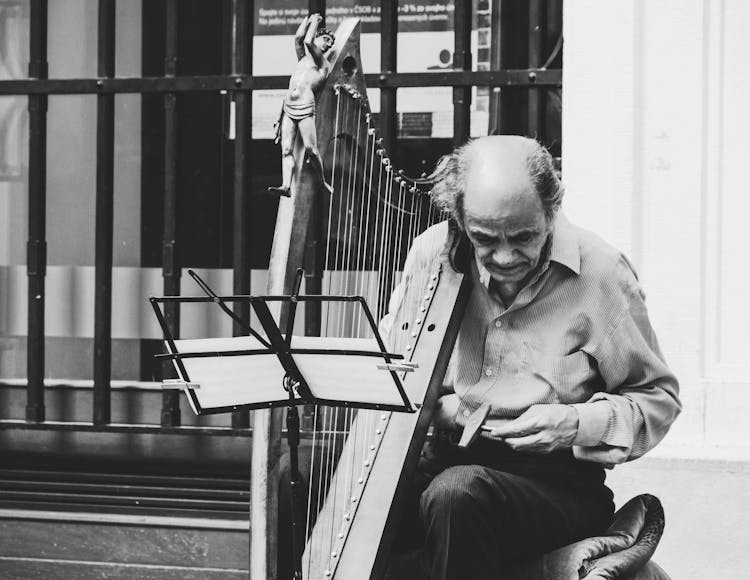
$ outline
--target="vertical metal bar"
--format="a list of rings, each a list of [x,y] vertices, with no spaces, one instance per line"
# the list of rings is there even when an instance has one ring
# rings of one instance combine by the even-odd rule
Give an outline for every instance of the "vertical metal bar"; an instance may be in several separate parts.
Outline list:
[[[164,141],[164,226],[162,248],[162,265],[163,287],[165,295],[179,295],[180,289],[181,268],[177,255],[177,210],[178,206],[177,193],[177,125],[176,94],[172,92],[164,93],[165,128]],[[166,28],[164,73],[165,77],[175,77],[177,72],[178,18],[178,0],[166,0]],[[162,393],[161,426],[179,426],[180,422],[179,392],[167,390]],[[165,307],[165,317],[172,336],[179,336],[179,304],[169,302]]]
[[[466,1],[456,1],[455,5],[454,20],[454,52],[453,65],[454,69],[470,71],[472,67],[471,43],[470,43],[472,20],[472,2]],[[454,119],[454,146],[463,145],[470,137],[470,111],[472,87],[454,87],[453,91]]]
[[[528,68],[539,68],[542,64],[544,46],[544,14],[545,0],[529,0],[528,52]],[[538,87],[530,87],[528,91],[528,109],[527,134],[540,140],[544,139],[542,118],[543,110],[543,98],[542,89]]]
[[[111,419],[111,345],[113,238],[113,215],[114,133],[114,94],[97,94],[96,216],[95,253],[95,302],[93,420],[94,425],[108,424]],[[100,78],[115,76],[115,0],[98,0],[98,74]]]
[[[381,69],[382,73],[391,72],[397,72],[398,10],[398,3],[386,0],[382,0],[380,16],[381,50]],[[397,93],[395,88],[380,88],[380,102],[379,127],[382,138],[382,144],[394,165],[398,165],[397,143],[398,129]],[[381,288],[391,288],[392,274],[396,267],[388,261],[397,257],[385,258],[381,271],[383,278],[381,282]],[[377,307],[380,309],[381,298]],[[399,185],[394,185],[397,191]],[[387,299],[387,295],[383,298]]]
[[[321,23],[324,27],[325,23],[326,4],[325,0],[308,0],[308,10],[309,14],[319,13],[323,17],[323,21]]]
[[[499,70],[502,56],[501,49],[501,39],[500,35],[501,25],[501,0],[491,0],[491,15],[490,70]],[[492,87],[490,93],[488,131],[489,135],[500,133],[501,91],[501,87]]]
[[[381,71],[384,73],[397,71],[398,7],[396,2],[385,0],[381,2],[380,22],[381,38]],[[379,123],[384,147],[393,161],[396,157],[396,149],[398,125],[397,110],[397,88],[380,88],[380,118]]]
[[[513,0],[499,0],[499,70],[522,68],[528,66],[528,22],[529,12],[527,3]],[[526,134],[528,130],[528,105],[527,90],[515,87],[504,87],[500,92],[498,122],[498,132],[502,134]]]
[[[250,293],[251,283],[251,263],[248,245],[249,237],[249,225],[250,183],[248,167],[252,135],[252,92],[236,91],[233,95],[235,111],[234,119],[235,125],[233,197],[233,290],[235,295],[245,295]],[[231,28],[231,75],[252,75],[252,17],[253,11],[252,0],[231,0],[230,20]],[[249,427],[249,412],[239,411],[232,414],[232,427],[237,428]],[[249,302],[234,302],[234,312],[246,323],[250,322]],[[233,336],[248,334],[235,322],[233,328]]]
[[[44,388],[43,382],[45,367],[45,321],[44,316],[45,300],[46,250],[46,152],[48,95],[28,95],[29,123],[28,220],[27,265],[28,289],[27,390],[26,421],[41,422],[45,420]],[[30,57],[28,72],[30,78],[43,79],[48,78],[47,49],[47,0],[30,0]]]

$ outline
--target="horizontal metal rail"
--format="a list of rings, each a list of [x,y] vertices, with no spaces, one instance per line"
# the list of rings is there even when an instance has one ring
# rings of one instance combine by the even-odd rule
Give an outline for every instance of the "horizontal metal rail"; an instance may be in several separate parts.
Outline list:
[[[142,93],[181,92],[244,91],[288,88],[289,77],[284,75],[274,76],[256,76],[218,75],[214,76],[82,78],[60,79],[24,79],[0,80],[0,95],[59,94]],[[365,74],[367,86],[393,88],[445,86],[450,87],[482,86],[529,87],[562,87],[562,71],[558,69],[518,69],[513,70],[479,71],[452,71],[397,73],[391,72]]]
[[[30,422],[18,419],[0,419],[0,431],[7,430],[58,431],[133,434],[162,434],[185,435],[210,435],[252,437],[252,428],[215,427],[207,426],[189,426],[165,427],[158,424],[135,424],[111,423],[104,425],[97,425],[86,422],[60,421]],[[301,436],[302,440],[311,440],[315,437],[327,437],[344,438],[346,434],[342,431],[316,431],[314,436],[311,431],[302,431]],[[286,436],[285,430],[281,435]]]
[[[104,425],[97,425],[86,422],[48,421],[36,423],[13,419],[2,419],[0,423],[0,431],[9,429],[47,431],[62,431],[108,433],[196,435],[216,435],[250,437],[253,433],[251,428],[236,429],[229,427],[189,426],[169,427],[164,427],[158,424],[124,424],[112,423]]]

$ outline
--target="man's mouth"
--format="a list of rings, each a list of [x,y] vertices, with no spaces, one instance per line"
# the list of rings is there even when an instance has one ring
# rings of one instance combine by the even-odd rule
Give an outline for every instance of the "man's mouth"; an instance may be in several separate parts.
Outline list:
[[[503,267],[495,265],[491,268],[497,273],[503,275],[508,275],[512,274],[517,273],[524,267],[524,264],[519,264],[507,267]]]

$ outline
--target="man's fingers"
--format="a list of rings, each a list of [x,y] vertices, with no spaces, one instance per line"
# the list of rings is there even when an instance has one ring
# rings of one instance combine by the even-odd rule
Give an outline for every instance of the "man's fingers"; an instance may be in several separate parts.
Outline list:
[[[514,450],[519,451],[530,451],[535,449],[540,443],[540,437],[536,434],[520,437],[513,437],[504,439],[505,443]]]
[[[541,429],[538,420],[533,417],[526,417],[522,416],[506,424],[493,428],[489,435],[494,437],[505,438],[503,439],[521,437],[531,435],[536,433]]]
[[[542,433],[536,433],[528,436],[513,438],[507,438],[503,440],[509,447],[515,451],[528,452],[547,453],[551,451],[553,447],[549,439]]]

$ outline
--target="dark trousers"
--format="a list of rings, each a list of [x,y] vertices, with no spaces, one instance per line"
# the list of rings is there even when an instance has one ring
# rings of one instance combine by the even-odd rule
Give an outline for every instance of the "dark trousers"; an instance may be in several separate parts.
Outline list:
[[[404,515],[396,543],[389,577],[399,580],[502,579],[502,570],[516,562],[590,536],[601,534],[611,522],[614,509],[611,492],[604,484],[604,470],[600,465],[576,461],[569,451],[545,455],[515,453],[501,443],[480,439],[465,450],[456,447],[444,438],[436,438],[426,446],[406,504],[401,511]],[[282,459],[282,476],[279,501],[279,576],[281,580],[291,577],[291,547],[289,477],[287,457]],[[309,464],[309,450],[303,449],[300,457],[301,471],[306,474]],[[303,497],[297,509],[304,514],[306,501]],[[304,546],[304,532],[300,530],[299,542]]]
[[[611,522],[614,509],[611,492],[604,484],[604,471],[601,466],[577,461],[569,451],[546,455],[517,453],[500,443],[480,438],[468,449],[457,448],[445,440],[438,440],[426,449],[401,529],[390,574],[397,580],[502,579],[504,570],[523,560],[604,531]]]

